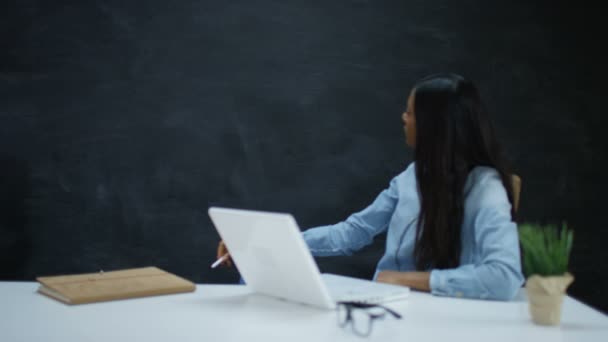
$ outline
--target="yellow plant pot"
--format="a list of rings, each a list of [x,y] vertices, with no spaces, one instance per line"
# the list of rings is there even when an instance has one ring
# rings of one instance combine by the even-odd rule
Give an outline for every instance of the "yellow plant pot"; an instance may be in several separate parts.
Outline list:
[[[573,282],[574,278],[569,272],[561,276],[545,276],[533,275],[528,278],[526,284],[526,288],[528,296],[530,314],[534,323],[542,325],[559,325],[561,320],[561,308],[564,296],[569,285]]]

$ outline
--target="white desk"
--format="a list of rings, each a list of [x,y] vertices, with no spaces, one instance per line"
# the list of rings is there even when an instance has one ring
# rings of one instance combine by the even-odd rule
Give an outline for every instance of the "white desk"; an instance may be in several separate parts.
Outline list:
[[[388,305],[404,315],[402,320],[389,318],[375,322],[372,334],[367,338],[359,337],[337,325],[336,313],[250,294],[245,286],[233,285],[198,285],[195,293],[171,295],[74,306],[68,306],[36,293],[37,282],[0,282],[0,341],[58,341],[62,342],[83,341],[195,341],[199,342],[226,341],[280,341],[284,342],[349,341],[367,340],[380,341],[489,341],[530,342],[577,341],[608,341],[608,317],[569,297],[564,301],[561,327],[538,327],[530,321],[524,293],[515,302],[497,302],[436,297],[414,291],[408,300]]]

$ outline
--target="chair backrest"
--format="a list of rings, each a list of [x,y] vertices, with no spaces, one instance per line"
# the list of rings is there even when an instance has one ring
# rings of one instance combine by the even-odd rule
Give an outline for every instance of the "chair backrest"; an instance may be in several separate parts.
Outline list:
[[[517,175],[512,173],[511,177],[513,194],[513,208],[515,213],[517,212],[518,208],[521,190],[521,178]],[[524,258],[520,258],[520,266],[522,271],[524,270],[523,259]],[[520,256],[523,255],[523,250],[520,242],[519,246]],[[521,286],[522,288],[525,287],[525,281]]]
[[[521,189],[521,179],[518,175],[514,174],[511,175],[512,180],[513,196],[513,204],[514,212],[517,212],[518,208]]]

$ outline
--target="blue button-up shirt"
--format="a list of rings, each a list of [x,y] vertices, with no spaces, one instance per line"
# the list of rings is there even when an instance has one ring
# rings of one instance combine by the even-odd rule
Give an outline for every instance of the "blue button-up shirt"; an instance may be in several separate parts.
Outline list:
[[[496,170],[492,168],[479,166],[474,168],[469,174],[464,187],[465,197],[463,222],[461,233],[462,244],[460,266],[452,269],[430,269],[430,284],[431,292],[436,295],[488,299],[509,300],[513,298],[523,283],[521,268],[517,226],[511,219],[511,206],[504,187]],[[304,231],[303,235],[313,255],[320,256],[349,255],[371,243],[376,235],[387,232],[385,253],[378,263],[374,277],[382,270],[409,271],[416,271],[413,253],[420,206],[414,162],[406,170],[391,180],[389,187],[382,192],[369,207],[348,217],[345,221],[332,225],[313,228]]]

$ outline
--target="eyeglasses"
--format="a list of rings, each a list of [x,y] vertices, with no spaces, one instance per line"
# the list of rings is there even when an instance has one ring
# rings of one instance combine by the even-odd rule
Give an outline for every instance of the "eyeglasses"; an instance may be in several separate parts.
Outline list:
[[[370,335],[372,328],[373,321],[379,319],[383,319],[386,315],[388,313],[397,319],[401,319],[401,315],[393,310],[378,304],[371,304],[355,302],[338,302],[338,323],[340,327],[344,327],[350,323],[353,332],[360,336],[365,337]]]

